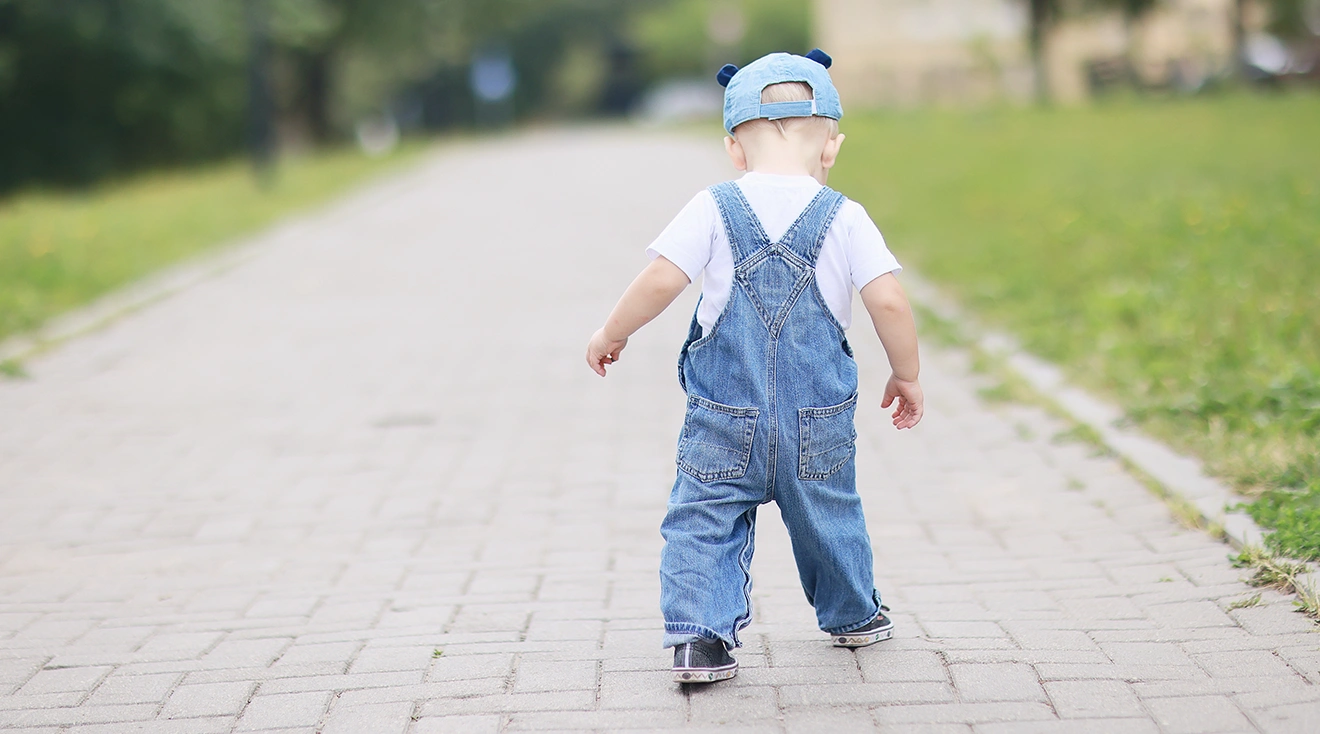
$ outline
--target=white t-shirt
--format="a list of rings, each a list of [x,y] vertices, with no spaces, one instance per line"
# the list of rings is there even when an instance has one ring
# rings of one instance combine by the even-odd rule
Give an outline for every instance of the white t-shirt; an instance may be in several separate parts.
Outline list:
[[[681,269],[693,283],[704,271],[703,296],[696,319],[708,333],[728,302],[733,274],[732,251],[713,195],[704,189],[689,202],[646,250],[651,260],[661,255]],[[848,199],[841,206],[826,235],[816,265],[816,282],[832,314],[846,330],[851,324],[852,293],[884,274],[901,272],[901,267],[889,250],[877,228],[861,205]],[[771,241],[778,241],[823,187],[811,176],[790,176],[748,172],[736,182]]]

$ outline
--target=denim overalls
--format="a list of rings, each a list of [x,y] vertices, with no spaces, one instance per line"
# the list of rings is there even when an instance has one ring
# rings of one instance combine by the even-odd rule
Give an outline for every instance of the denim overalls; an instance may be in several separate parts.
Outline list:
[[[777,244],[771,243],[736,183],[728,182],[711,187],[731,245],[735,269],[728,305],[706,335],[695,318],[679,359],[679,378],[687,393],[687,411],[677,453],[678,473],[661,530],[666,542],[661,558],[661,604],[665,622],[665,646],[675,646],[701,637],[740,647],[737,633],[751,621],[751,563],[756,511],[760,504],[776,501],[789,531],[800,579],[821,629],[834,635],[866,624],[878,614],[880,601],[874,588],[871,548],[855,483],[855,434],[853,421],[857,397],[857,367],[841,326],[829,311],[816,284],[814,268],[827,230],[845,197],[824,187]]]

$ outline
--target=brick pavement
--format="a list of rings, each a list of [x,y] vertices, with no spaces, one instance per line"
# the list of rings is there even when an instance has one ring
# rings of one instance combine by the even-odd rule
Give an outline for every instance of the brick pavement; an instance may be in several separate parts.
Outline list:
[[[728,174],[716,139],[696,141],[605,129],[537,134],[443,151],[422,167],[273,236],[251,262],[29,363],[33,379],[0,384],[0,732],[294,732],[419,734],[537,730],[700,729],[759,732],[1320,732],[1320,638],[1284,597],[1265,591],[1258,606],[1230,608],[1255,593],[1226,562],[1227,547],[1175,524],[1164,506],[1109,459],[1055,437],[1065,427],[1031,408],[984,404],[965,355],[925,346],[929,414],[919,430],[896,435],[876,404],[886,373],[879,345],[868,335],[854,338],[864,368],[858,463],[876,554],[878,582],[897,624],[897,639],[861,651],[834,650],[817,630],[796,582],[786,538],[773,507],[762,514],[754,572],[756,612],[734,681],[688,692],[669,682],[656,608],[659,523],[673,471],[671,452],[684,405],[673,372],[694,294],[638,336],[610,378],[601,382],[580,363],[583,342],[643,260],[640,250],[697,188]]]

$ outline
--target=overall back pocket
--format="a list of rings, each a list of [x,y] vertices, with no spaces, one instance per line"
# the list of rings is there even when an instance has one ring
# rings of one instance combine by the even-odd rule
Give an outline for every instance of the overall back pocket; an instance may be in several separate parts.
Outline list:
[[[800,446],[799,461],[799,478],[803,480],[822,480],[828,478],[846,464],[855,454],[856,433],[854,427],[854,418],[857,395],[855,394],[846,401],[838,405],[818,408],[812,407],[799,409]]]
[[[702,482],[737,479],[745,475],[750,459],[759,409],[752,407],[741,408],[728,406],[696,396],[689,396],[687,412],[677,454],[677,463],[680,469]]]

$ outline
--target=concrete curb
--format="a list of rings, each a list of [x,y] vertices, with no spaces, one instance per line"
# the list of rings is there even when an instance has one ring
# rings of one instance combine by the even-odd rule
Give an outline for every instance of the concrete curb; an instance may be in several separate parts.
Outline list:
[[[1124,416],[1121,410],[1068,383],[1058,366],[1024,352],[1012,337],[999,332],[981,331],[974,344],[988,354],[999,359],[1038,392],[1047,397],[1067,416],[1094,431],[1108,448],[1125,460],[1160,483],[1173,497],[1189,504],[1207,524],[1222,527],[1229,542],[1238,549],[1248,546],[1263,546],[1264,532],[1248,515],[1225,509],[1242,501],[1227,485],[1208,475],[1198,460],[1180,454],[1136,430],[1122,425]],[[968,323],[968,317],[958,304],[926,280],[905,270],[903,277],[905,287],[915,301],[945,320],[957,323]]]

